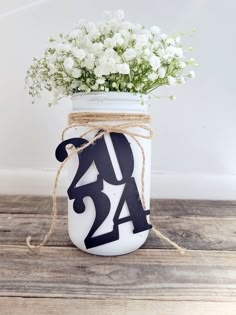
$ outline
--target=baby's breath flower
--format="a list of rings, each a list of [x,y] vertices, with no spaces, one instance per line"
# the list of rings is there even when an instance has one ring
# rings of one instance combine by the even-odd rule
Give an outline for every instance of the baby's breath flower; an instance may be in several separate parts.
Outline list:
[[[178,35],[175,39],[176,44],[179,44],[181,41],[181,37],[179,36]]]
[[[78,49],[77,47],[73,47],[71,51],[73,56],[76,58],[81,59],[79,60],[83,60],[86,55],[85,51],[82,49]]]
[[[127,86],[130,90],[133,86],[133,84],[132,83],[128,83]]]
[[[105,83],[105,79],[104,78],[100,78],[96,80],[96,83],[99,84],[104,84]]]
[[[129,61],[135,58],[136,57],[136,53],[135,49],[131,48],[127,48],[129,49],[126,49],[123,55],[126,61]]]
[[[73,31],[66,34],[61,34],[56,38],[49,38],[49,44],[42,58],[38,59],[34,58],[33,62],[27,72],[26,79],[29,89],[29,93],[34,99],[41,94],[43,89],[52,92],[53,98],[52,103],[64,96],[71,96],[77,92],[106,91],[116,91],[147,94],[158,87],[185,83],[186,79],[195,77],[194,71],[188,71],[184,69],[198,65],[194,58],[186,59],[183,47],[179,45],[181,41],[181,34],[170,36],[160,32],[160,28],[155,25],[150,28],[124,20],[124,12],[119,10],[114,13],[109,11],[105,12],[105,19],[99,23],[89,22],[85,20],[80,20]],[[174,100],[174,95],[169,98]]]
[[[77,68],[74,68],[72,71],[72,76],[75,78],[79,78],[81,75],[81,70]]]
[[[77,38],[83,34],[83,33],[80,29],[76,29],[72,31],[69,35],[70,38],[73,39]]]
[[[189,64],[194,64],[195,63],[195,59],[194,58],[190,58],[188,61]]]
[[[195,78],[196,75],[194,71],[190,71],[188,76],[191,78]]]
[[[158,71],[159,77],[163,79],[165,77],[166,73],[166,72],[165,68],[161,67]]]
[[[120,20],[123,20],[124,18],[124,11],[122,10],[117,10],[115,13],[115,17]]]
[[[70,52],[72,47],[70,43],[66,44],[62,43],[58,43],[58,45],[54,48],[57,50],[60,52],[60,51],[63,52]]]
[[[186,81],[184,77],[179,77],[177,80],[178,83],[181,84],[185,84]]]
[[[65,59],[63,64],[64,64],[65,69],[67,70],[71,70],[72,69],[74,64],[74,60],[70,57],[69,57]]]
[[[141,48],[148,45],[149,40],[147,36],[145,35],[147,34],[140,34],[142,35],[137,35],[136,38],[136,48]]]
[[[144,48],[143,54],[148,57],[149,56],[151,55],[151,50],[147,48],[145,50]]]
[[[175,43],[174,39],[172,38],[167,38],[166,43],[170,45],[174,45]]]
[[[121,74],[129,74],[130,70],[129,65],[126,63],[122,64],[117,64],[117,72]]]
[[[154,73],[150,73],[148,76],[148,79],[152,81],[156,80],[158,76],[157,73],[153,72]]]
[[[181,61],[180,63],[179,61],[179,66],[182,70],[183,69],[186,67],[186,63]]]
[[[123,45],[124,41],[124,39],[123,39],[121,34],[120,33],[116,33],[113,37],[114,38],[112,38],[115,44],[115,46],[118,45],[120,46]]]
[[[160,37],[162,40],[166,40],[167,36],[167,35],[163,33],[163,34],[160,35]]]
[[[88,70],[92,70],[94,68],[95,58],[94,54],[93,53],[89,53],[91,54],[88,54],[86,58],[84,60],[84,65]]]
[[[99,90],[98,89],[98,84],[93,84],[95,85],[91,86],[91,89],[95,91]]]
[[[172,76],[168,76],[168,81],[169,85],[173,86],[174,85],[176,84],[176,78]]]
[[[150,30],[152,34],[157,35],[160,33],[160,28],[154,25],[154,26],[151,27]]]
[[[155,55],[154,55],[150,58],[149,62],[153,70],[156,71],[159,67],[160,69],[161,62],[160,58]]]

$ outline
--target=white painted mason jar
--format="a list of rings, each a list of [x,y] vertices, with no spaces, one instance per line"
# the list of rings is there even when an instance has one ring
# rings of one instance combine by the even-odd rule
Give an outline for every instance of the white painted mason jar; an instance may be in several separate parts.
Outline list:
[[[83,251],[93,254],[107,256],[121,255],[129,253],[141,247],[145,242],[148,236],[149,229],[134,234],[134,225],[132,220],[123,220],[118,226],[118,239],[107,243],[90,248],[87,248],[85,240],[94,224],[98,209],[97,210],[91,197],[88,196],[83,198],[84,210],[79,213],[75,212],[73,206],[74,200],[68,199],[68,229],[70,238],[74,245]],[[149,99],[147,96],[129,93],[117,92],[100,92],[98,93],[78,93],[72,97],[72,112],[101,113],[149,114]],[[110,205],[109,213],[105,215],[93,234],[93,237],[109,234],[113,230],[114,222],[113,220],[120,200],[126,184],[113,185],[103,179],[102,193],[109,197]],[[150,209],[150,182],[151,160],[151,140],[137,137],[144,150],[145,154],[145,165],[144,192],[146,207],[145,211]],[[133,139],[129,136],[124,134],[130,145],[133,154],[134,166],[132,176],[135,180],[139,195],[141,197],[141,186],[142,165],[143,161],[141,149]],[[110,135],[106,134],[104,138],[106,145],[117,181],[123,177]],[[95,163],[92,163],[85,173],[75,185],[75,187],[80,187],[95,182],[99,174]],[[70,186],[80,166],[79,157],[76,155],[67,162],[68,182]],[[88,127],[79,127],[73,127],[66,132],[65,139],[80,137],[83,133],[87,131]],[[130,217],[130,210],[124,201],[119,217],[119,219]],[[147,135],[147,131],[137,127],[133,127],[128,130]],[[115,125],[125,123],[128,121],[107,122],[109,121],[99,121],[99,124],[110,124]],[[83,138],[89,141],[98,131],[90,133]],[[149,211],[145,216],[149,223]]]

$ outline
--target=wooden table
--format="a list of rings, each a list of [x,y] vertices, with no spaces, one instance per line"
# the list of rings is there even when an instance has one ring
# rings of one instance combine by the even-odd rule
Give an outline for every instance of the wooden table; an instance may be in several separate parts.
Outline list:
[[[161,231],[180,245],[190,249],[185,255],[181,255],[166,243],[157,238],[152,232],[144,247],[129,255],[114,257],[100,257],[86,254],[73,247],[68,237],[67,230],[66,199],[59,198],[59,212],[56,230],[46,247],[41,250],[39,254],[33,254],[25,247],[25,239],[30,233],[35,241],[39,241],[47,230],[50,223],[51,199],[46,197],[0,196],[0,315],[55,314],[95,314],[162,315],[217,315],[236,315],[236,202],[226,201],[162,200],[153,200],[151,208],[152,221]]]

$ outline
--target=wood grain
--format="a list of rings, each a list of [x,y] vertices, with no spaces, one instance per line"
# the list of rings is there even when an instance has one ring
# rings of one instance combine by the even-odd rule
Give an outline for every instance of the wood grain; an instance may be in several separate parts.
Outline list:
[[[155,210],[159,216],[196,216],[227,217],[236,216],[236,201],[202,200],[185,200],[153,199],[151,202],[151,210]],[[15,195],[17,196],[0,195],[0,213],[13,214],[49,214],[51,210],[52,198],[43,196],[27,196]],[[67,215],[67,199],[64,197],[57,197],[58,210],[58,214]]]
[[[0,296],[58,297],[98,298],[152,299],[166,300],[213,301],[236,301],[236,252],[200,251],[191,251],[183,255],[171,250],[142,249],[131,254],[117,257],[102,257],[90,255],[82,252],[75,248],[46,247],[41,250],[40,254],[31,254],[26,247],[18,247],[0,246]]]
[[[152,213],[152,224],[160,229],[163,233],[175,241],[180,245],[188,249],[207,250],[236,250],[236,243],[235,239],[236,227],[236,218],[222,217],[218,218],[195,216],[196,217],[188,216],[175,217],[167,216],[158,216],[155,208]],[[51,218],[49,215],[15,214],[0,214],[0,244],[15,244],[24,245],[27,236],[31,234],[35,243],[39,242],[47,231],[49,227]],[[57,220],[56,229],[48,243],[49,246],[73,246],[69,238],[67,230],[67,216],[60,215]],[[149,237],[143,248],[172,248],[169,244],[161,240],[152,232]]]
[[[52,204],[52,197],[38,196],[28,196],[14,195],[16,196],[8,195],[0,195],[0,213],[13,214],[48,214],[51,212]],[[57,200],[58,215],[62,214],[65,215],[67,214],[67,199],[63,197],[58,197]]]
[[[41,298],[25,298],[19,297],[15,298],[7,297],[2,297],[0,300],[0,314],[7,315],[56,315],[60,314],[81,315],[98,314],[99,309],[99,314],[108,315],[179,315],[236,315],[236,303],[232,302],[216,302],[182,301],[158,301],[158,297],[156,300],[145,300],[111,299],[107,300],[101,299],[85,299]]]
[[[114,314],[137,315],[236,315],[236,201],[162,200],[151,200],[152,223],[159,228],[162,232],[180,245],[189,249],[185,255],[181,255],[167,244],[156,237],[152,232],[143,248],[128,255],[113,257],[102,257],[85,254],[73,246],[67,234],[67,198],[58,198],[58,217],[55,232],[49,242],[38,254],[30,252],[25,245],[25,238],[30,234],[35,242],[41,241],[50,224],[51,198],[35,196],[0,196],[0,315],[13,315],[93,314],[110,315]]]

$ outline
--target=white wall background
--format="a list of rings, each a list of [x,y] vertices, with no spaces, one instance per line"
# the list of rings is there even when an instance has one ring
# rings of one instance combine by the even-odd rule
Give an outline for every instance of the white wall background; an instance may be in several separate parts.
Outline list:
[[[121,8],[125,10],[128,19],[148,25],[158,24],[165,32],[184,31],[188,34],[194,26],[199,30],[193,37],[186,37],[186,41],[195,48],[193,53],[200,65],[196,79],[188,82],[185,86],[160,91],[160,94],[175,94],[178,99],[174,102],[163,100],[153,100],[152,108],[153,126],[156,135],[153,141],[152,188],[152,195],[156,197],[226,199],[236,199],[236,116],[235,57],[236,45],[235,36],[236,24],[235,20],[236,4],[234,0],[216,1],[191,0],[185,1],[159,0],[131,1],[87,0],[0,0],[0,193],[50,194],[52,190],[53,177],[58,164],[54,157],[54,150],[60,140],[60,133],[66,123],[66,116],[70,108],[69,101],[64,101],[50,110],[47,106],[47,98],[43,98],[33,105],[24,87],[24,78],[26,70],[35,55],[40,57],[50,35],[55,35],[60,32],[72,30],[78,18],[99,19],[105,9],[115,10]],[[65,192],[63,178],[60,193]]]

